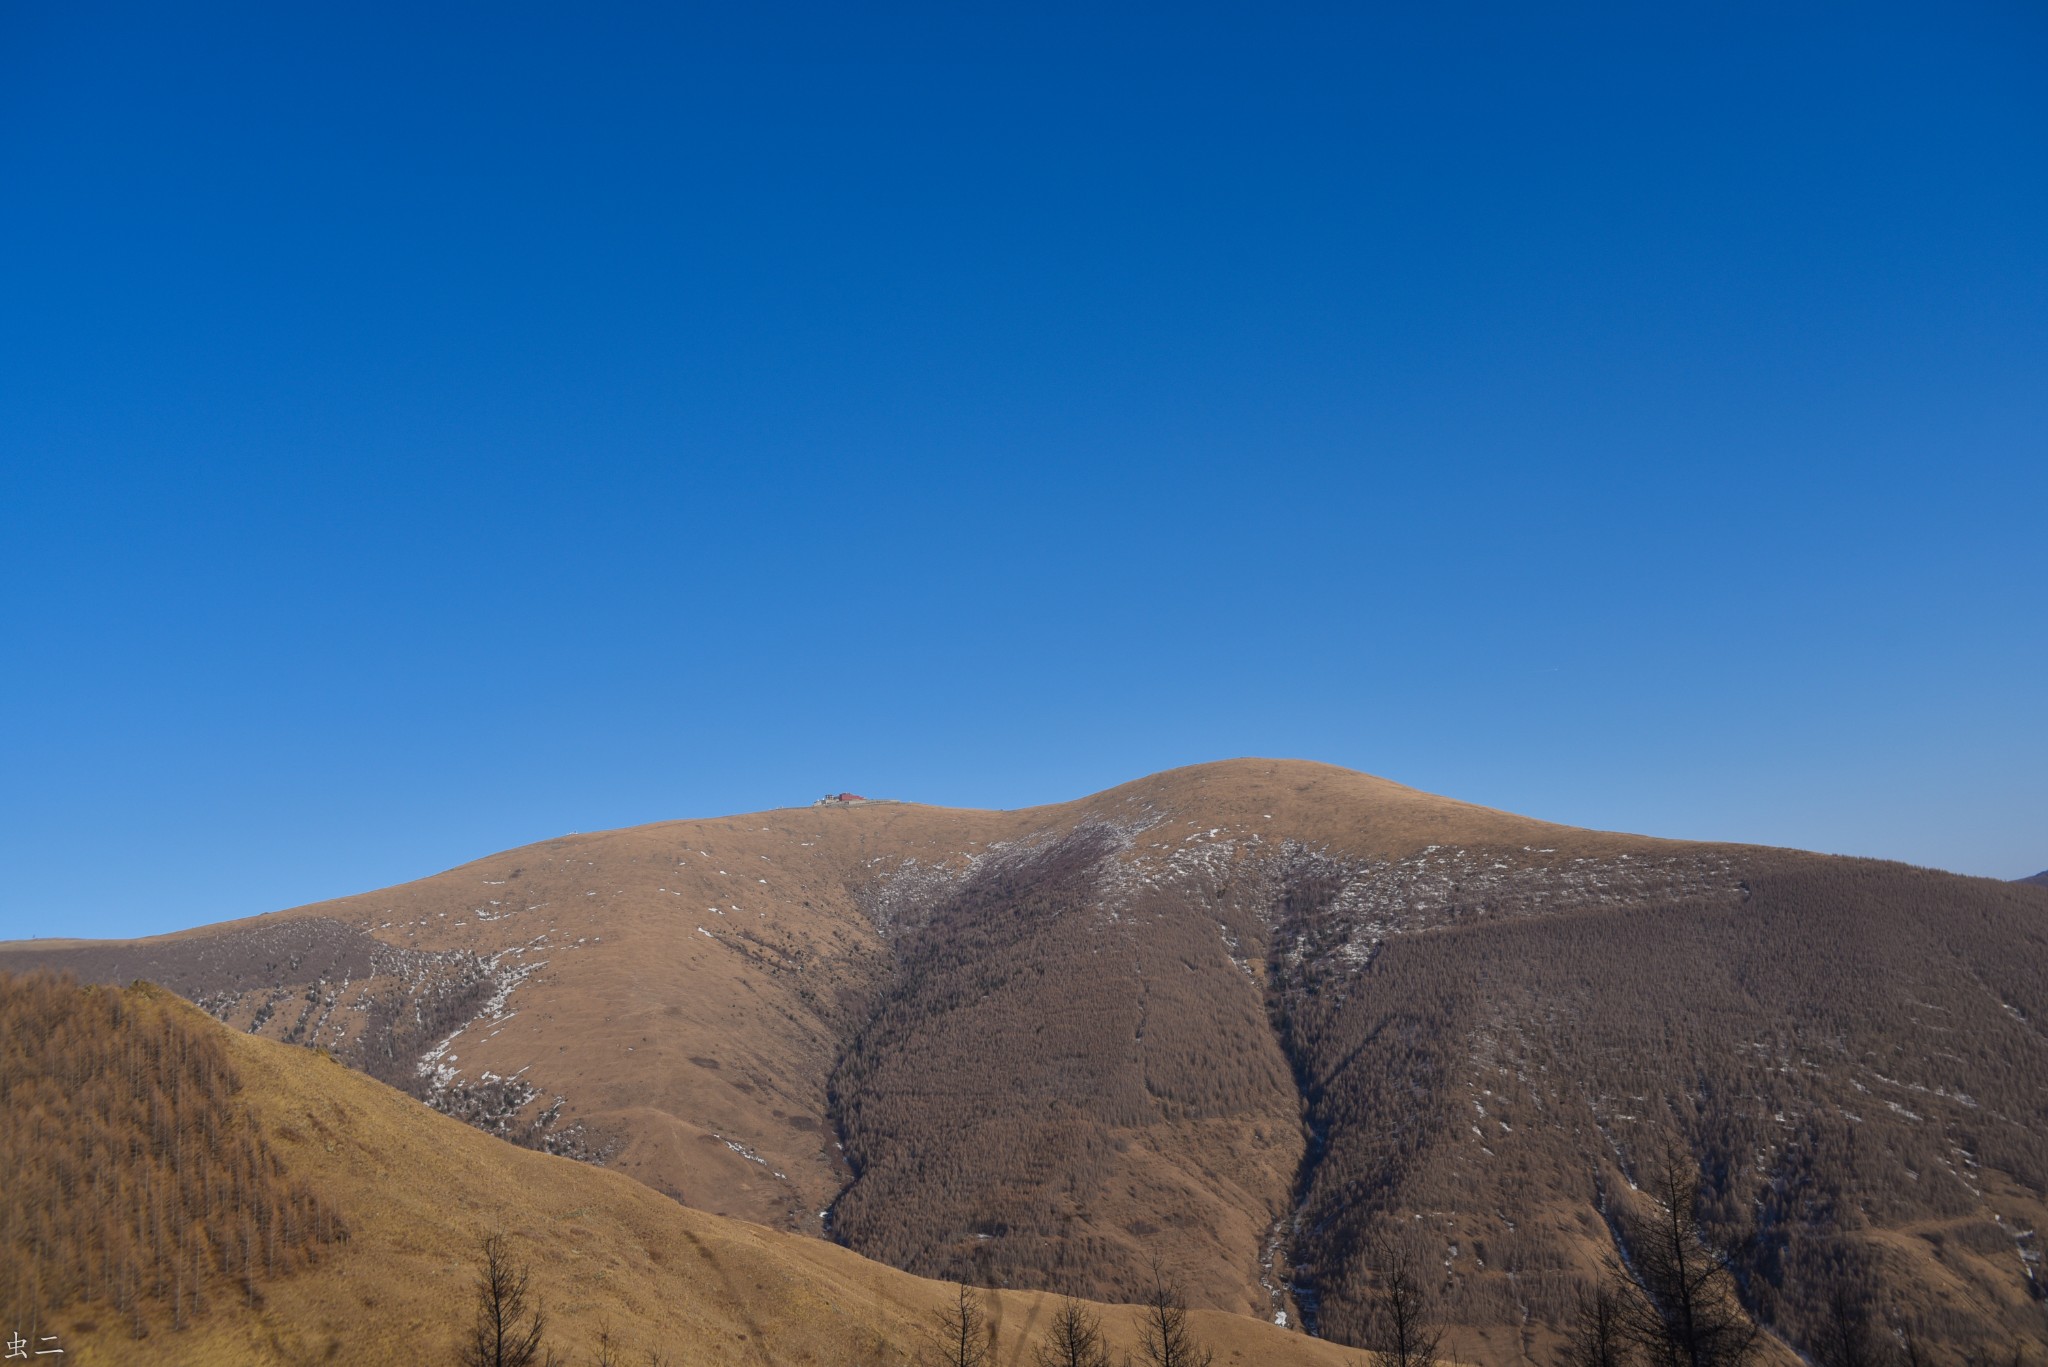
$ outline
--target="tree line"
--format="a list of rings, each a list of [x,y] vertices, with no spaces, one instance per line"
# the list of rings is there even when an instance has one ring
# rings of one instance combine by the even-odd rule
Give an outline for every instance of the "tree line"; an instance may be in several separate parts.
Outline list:
[[[475,1262],[469,1322],[462,1329],[452,1360],[455,1367],[570,1367],[574,1353],[549,1342],[549,1315],[531,1286],[529,1265],[517,1256],[501,1233],[483,1239]],[[1097,1311],[1084,1300],[1064,1295],[1031,1354],[1035,1367],[1213,1367],[1215,1355],[1194,1329],[1179,1282],[1155,1268],[1152,1287],[1138,1308],[1138,1354],[1113,1357]],[[921,1327],[921,1336],[908,1355],[920,1367],[993,1367],[997,1336],[983,1290],[960,1281]],[[607,1325],[597,1335],[595,1367],[632,1367],[620,1340]],[[671,1357],[656,1349],[643,1349],[644,1367],[669,1367]],[[870,1360],[890,1357],[889,1346],[878,1342]]]

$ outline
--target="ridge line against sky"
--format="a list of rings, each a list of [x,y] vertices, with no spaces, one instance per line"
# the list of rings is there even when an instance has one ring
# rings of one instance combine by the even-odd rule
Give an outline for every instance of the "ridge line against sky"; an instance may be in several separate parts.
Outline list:
[[[1860,853],[2007,879],[2048,866],[2048,594],[2039,551],[2048,444],[2048,14],[2020,3],[1674,10],[1493,4],[1420,14],[1401,7],[1197,7],[974,13],[944,7],[432,12],[375,3],[332,14],[91,4],[9,14],[0,37],[0,248],[13,265],[0,341],[1,935],[139,934],[369,890],[551,834],[792,803],[838,788],[980,807],[1053,802],[1224,754],[1294,754],[1562,824]]]

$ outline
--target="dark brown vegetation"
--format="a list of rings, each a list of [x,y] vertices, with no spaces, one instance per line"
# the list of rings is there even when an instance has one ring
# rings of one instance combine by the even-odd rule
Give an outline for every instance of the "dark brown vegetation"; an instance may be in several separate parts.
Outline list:
[[[1564,1343],[1556,1358],[1557,1367],[1623,1367],[1631,1361],[1633,1349],[1623,1323],[1623,1299],[1631,1293],[1628,1288],[1603,1285],[1582,1293]]]
[[[1142,900],[1123,918],[1107,922],[1097,911],[1123,845],[1115,830],[1086,825],[1065,836],[990,856],[900,937],[898,977],[870,1023],[855,1036],[833,1078],[834,1110],[856,1178],[834,1207],[834,1232],[853,1249],[927,1276],[1059,1289],[1108,1299],[1137,1300],[1150,1289],[1151,1250],[1163,1229],[1196,1244],[1225,1287],[1244,1278],[1234,1259],[1282,1209],[1299,1146],[1297,1104],[1286,1063],[1264,1019],[1256,988],[1229,960],[1209,910]],[[1230,1208],[1209,1189],[1221,1183],[1253,1214],[1234,1235],[1218,1226]],[[1191,1162],[1159,1152],[1176,1128],[1187,1136]],[[1241,911],[1225,911],[1254,945],[1264,929]]]
[[[1609,1262],[1604,1283],[1584,1295],[1555,1367],[1744,1367],[1776,1356],[1762,1327],[1744,1307],[1736,1260],[1699,1220],[1705,1184],[1685,1156],[1669,1151],[1646,1189],[1617,1221],[1616,1243],[1622,1254]],[[1825,1306],[1807,1341],[1804,1358],[1818,1367],[1924,1367],[1932,1358],[1928,1341],[1894,1314],[1881,1321],[1872,1283],[1837,1274],[1823,1283]],[[2014,1340],[1960,1344],[1963,1367],[2024,1367],[2030,1357],[2023,1343]]]
[[[1809,1352],[1829,1333],[1834,1288],[1849,1285],[1891,1329],[1952,1350],[2042,1332],[2042,1305],[2016,1297],[2003,1268],[2020,1262],[2048,1176],[2048,1053],[2038,1024],[2048,1006],[2048,907],[2034,891],[1860,861],[1773,855],[1753,860],[1737,897],[1508,920],[1390,939],[1358,975],[1282,984],[1275,1008],[1301,1067],[1319,1144],[1305,1184],[1299,1261],[1313,1269],[1325,1330],[1344,1341],[1369,1342],[1380,1296],[1368,1250],[1390,1228],[1432,1244],[1450,1317],[1467,1325],[1531,1317],[1565,1327],[1588,1288],[1585,1252],[1628,1240],[1631,1179],[1651,1186],[1668,1147],[1701,1174],[1693,1210],[1706,1248],[1720,1251],[1747,1314]]]
[[[1617,1268],[1612,1279],[1620,1286],[1613,1303],[1619,1308],[1622,1337],[1651,1362],[1676,1367],[1741,1367],[1755,1359],[1761,1348],[1761,1331],[1742,1305],[1732,1257],[1714,1244],[1697,1219],[1703,1184],[1686,1159],[1670,1152],[1650,1181],[1646,1214],[1632,1221],[1623,1242],[1627,1255],[1626,1272]]]
[[[0,1307],[14,1324],[35,1323],[74,1306],[103,1308],[142,1335],[159,1316],[180,1327],[223,1296],[256,1305],[264,1283],[313,1262],[346,1232],[336,1213],[284,1168],[256,1121],[237,1104],[238,1080],[209,1022],[158,988],[84,988],[56,975],[0,975],[0,1292]]]
[[[2036,892],[1887,865],[1745,849],[1605,856],[1481,847],[1387,865],[1271,845],[1137,886],[1122,870],[1144,836],[1087,824],[990,854],[917,907],[892,909],[898,976],[834,1075],[836,1111],[856,1177],[835,1208],[837,1234],[856,1249],[924,1273],[1141,1299],[1150,1249],[1222,1243],[1217,1184],[1188,1196],[1157,1176],[1161,1156],[1230,1180],[1231,1198],[1282,1219],[1291,1198],[1258,1180],[1299,1156],[1291,1255],[1301,1311],[1329,1336],[1427,1362],[1445,1325],[1545,1325],[1562,1336],[1627,1238],[1630,1183],[1656,1171],[1668,1147],[1700,1174],[1696,1217],[1746,1333],[1763,1327],[1812,1353],[1826,1336],[1835,1288],[1852,1284],[1888,1327],[1952,1349],[2036,1328],[2042,1308],[1994,1287],[2000,1253],[2019,1264],[2048,1178],[2048,1053],[2034,1024],[2048,1008],[2048,910]],[[1229,1143],[1250,1134],[1269,1138],[1263,1174]],[[1159,1136],[1179,1125],[1203,1137],[1176,1153]],[[1144,1213],[1118,1227],[1100,1217],[1133,1201]],[[1261,980],[1270,1031],[1251,1017]],[[1949,1280],[1921,1276],[1924,1257],[1944,1264]]]

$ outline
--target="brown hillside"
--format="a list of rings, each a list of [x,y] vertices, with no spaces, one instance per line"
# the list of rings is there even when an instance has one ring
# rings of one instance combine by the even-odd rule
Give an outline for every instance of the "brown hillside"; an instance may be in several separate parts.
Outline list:
[[[347,1234],[331,1207],[287,1171],[257,1120],[239,1098],[240,1082],[219,1027],[156,988],[86,988],[48,975],[0,976],[0,1296],[16,1317],[7,1326],[29,1330],[69,1310],[141,1333],[154,1317],[180,1328],[222,1297],[259,1304],[263,1285],[310,1265]]]
[[[195,1084],[191,1058],[207,1058],[206,1076],[238,1078],[231,1103],[242,1123],[268,1135],[278,1164],[349,1222],[349,1238],[328,1246],[316,1268],[263,1282],[261,1296],[216,1295],[207,1313],[176,1323],[168,1304],[147,1304],[140,1338],[130,1317],[75,1298],[42,1319],[74,1367],[139,1363],[223,1367],[320,1362],[380,1366],[449,1360],[468,1314],[476,1250],[485,1235],[500,1231],[531,1273],[552,1325],[549,1344],[593,1363],[599,1332],[607,1329],[635,1365],[654,1349],[676,1364],[907,1364],[949,1288],[879,1266],[838,1247],[689,1210],[616,1173],[507,1146],[311,1052],[231,1033],[149,988],[79,993],[53,1007],[54,986],[0,981],[0,1013],[12,1027],[42,1021],[39,1077],[87,1075],[110,1058],[126,1059],[125,1078],[153,1096]],[[1241,1318],[1202,1311],[1196,1325],[1224,1363],[1339,1367],[1361,1356]],[[58,1163],[75,1148],[72,1128],[11,1131],[9,1199],[57,1209]],[[1048,1297],[1006,1291],[991,1298],[1001,1364],[1023,1364],[1048,1321]],[[101,1156],[101,1176],[120,1184],[149,1181],[156,1161],[146,1147]],[[1134,1347],[1132,1311],[1098,1306],[1119,1348]],[[20,1301],[0,1301],[0,1333],[29,1326]],[[128,1048],[128,1039],[184,1041],[171,1051]],[[209,1170],[188,1159],[188,1175]]]
[[[594,1154],[705,1207],[812,1232],[847,1176],[832,1147],[825,1091],[841,1049],[892,971],[888,906],[913,900],[918,880],[945,878],[992,845],[1094,818],[1163,820],[1184,806],[1254,837],[1266,824],[1346,839],[1348,848],[1408,849],[1443,834],[1454,819],[1537,834],[1556,831],[1323,765],[1242,764],[1178,771],[1062,807],[987,814],[891,804],[671,823],[545,842],[382,892],[149,940],[105,945],[41,942],[0,948],[0,961],[68,968],[93,981],[157,980],[238,1026],[290,1042],[321,1045],[374,1075],[521,1142]],[[1341,815],[1367,801],[1377,814],[1367,830],[1348,830]],[[423,1072],[421,1058],[472,1020],[489,1024],[462,1032]]]
[[[1129,1296],[1162,1258],[1203,1303],[1371,1342],[1382,1283],[1366,1252],[1395,1228],[1441,1275],[1431,1289],[1493,1362],[1541,1351],[1622,1233],[1612,1212],[1647,1154],[1673,1144],[1709,1174],[1709,1227],[1735,1250],[1750,1311],[1801,1345],[1831,1287],[1855,1283],[1870,1315],[1958,1350],[2044,1330],[2036,1271],[2044,1176],[2032,1135],[2048,1131],[2039,983],[2048,893],[1863,861],[1574,830],[1448,800],[1326,765],[1238,760],[1174,771],[1061,806],[995,814],[878,803],[671,823],[545,842],[383,892],[134,944],[0,947],[0,959],[166,983],[241,1029],[325,1048],[498,1135],[603,1162],[693,1206],[829,1238],[919,1274]]]
[[[1752,874],[1736,903],[1706,899],[1588,914],[1505,920],[1392,939],[1354,976],[1296,983],[1281,995],[1284,1028],[1301,1060],[1318,1146],[1303,1198],[1301,1254],[1314,1264],[1331,1335],[1363,1337],[1374,1301],[1363,1251],[1393,1227],[1421,1238],[1444,1264],[1444,1293],[1462,1323],[1566,1319],[1593,1252],[1614,1246],[1613,1205],[1673,1145],[1708,1174],[1704,1221],[1747,1273],[1748,1304],[1795,1343],[1817,1343],[1831,1292],[1846,1284],[1895,1327],[1959,1348],[2040,1337],[2044,1322],[2034,1267],[2048,1181],[2048,1059],[2038,1024],[2048,1003],[2048,900],[1988,883],[1857,861],[1804,859]]]

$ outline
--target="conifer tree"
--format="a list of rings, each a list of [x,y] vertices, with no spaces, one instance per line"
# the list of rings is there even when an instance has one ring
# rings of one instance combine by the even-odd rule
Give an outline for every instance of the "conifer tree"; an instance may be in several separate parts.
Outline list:
[[[458,1360],[462,1367],[534,1367],[553,1358],[542,1359],[546,1315],[538,1303],[528,1310],[529,1269],[513,1257],[503,1236],[495,1233],[483,1240],[476,1281],[474,1321]]]

